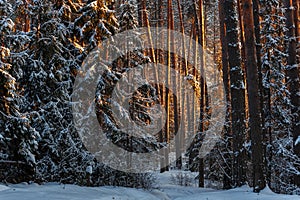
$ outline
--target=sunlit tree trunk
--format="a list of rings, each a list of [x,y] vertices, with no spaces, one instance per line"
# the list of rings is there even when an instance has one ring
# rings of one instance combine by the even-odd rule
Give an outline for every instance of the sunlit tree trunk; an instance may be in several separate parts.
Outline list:
[[[168,0],[168,9],[167,7],[168,12],[167,16],[168,20],[168,29],[167,43],[168,47],[167,64],[166,84],[165,97],[166,120],[165,133],[165,141],[167,145],[169,145],[170,139],[170,90],[168,89],[170,85],[171,77],[171,66],[172,62],[171,57],[171,44],[172,38],[171,34],[172,20],[171,21],[172,15],[172,1],[170,0]],[[164,171],[168,171],[169,169],[169,148],[165,148],[165,167]]]
[[[148,50],[147,50],[152,61],[153,62],[155,63],[156,62],[155,51],[153,47],[153,42],[150,28],[151,28],[149,20],[148,13],[146,5],[146,0],[142,0],[141,3],[142,13],[142,17],[141,15],[142,19],[141,18],[142,22],[142,26],[147,28],[148,30],[147,34],[148,40],[149,43],[151,48]]]
[[[245,60],[245,47],[244,30],[244,26],[242,22],[243,20],[243,16],[242,11],[243,9],[241,5],[241,0],[237,0],[238,19],[239,23],[239,30],[240,32],[239,37],[240,35],[241,49],[242,65],[244,72],[245,74],[245,70],[243,65]]]
[[[179,137],[177,141],[176,139],[176,155],[177,159],[176,164],[177,169],[182,169],[182,157],[183,147],[185,136],[184,134],[186,129],[184,125],[182,126],[181,124],[182,131]],[[182,51],[181,56],[184,60],[183,63],[181,58],[181,60],[178,64],[178,69],[180,76],[184,75],[186,77],[187,73],[185,69],[187,68],[187,64],[186,49],[185,39],[183,37],[182,44]],[[185,101],[185,92],[182,88],[182,84],[179,77],[178,85],[179,85],[178,95],[180,99],[180,108],[179,108],[180,112],[180,118],[182,118],[184,122],[185,121],[186,113],[185,115],[185,110],[181,109],[180,109],[185,107],[186,102]],[[185,30],[183,20],[181,5],[181,1],[177,0],[177,6],[180,23],[180,30],[184,35]]]
[[[199,64],[200,66],[200,96],[200,116],[199,133],[197,133],[197,142],[201,142],[201,137],[203,137],[204,131],[204,126],[205,106],[205,92],[204,71],[204,55],[200,52],[200,56],[198,64],[196,61],[195,63],[196,69]],[[194,1],[195,19],[196,33],[197,33],[196,37],[198,37],[199,47],[198,46],[199,49],[204,48],[205,44],[204,39],[204,23],[203,6],[203,2],[202,0],[198,0],[198,2]],[[199,181],[198,187],[204,187],[204,162],[203,158],[199,158],[198,168],[199,176],[198,174]],[[198,14],[197,11],[197,5],[198,7]],[[195,123],[197,123],[196,121],[195,119]],[[196,73],[193,74],[196,75]],[[198,76],[197,79],[198,81]]]
[[[158,14],[157,25],[157,31],[159,31],[159,27],[163,27],[164,25],[164,9],[163,0],[158,0],[157,9]],[[165,142],[166,140],[165,135],[166,127],[164,127],[168,124],[163,121],[164,118],[163,117],[161,118],[162,122],[162,129],[159,133],[159,139],[161,143]],[[160,85],[159,91],[160,93],[160,103],[161,105],[165,105],[165,94],[166,90],[165,85]],[[157,50],[157,62],[163,65],[165,64],[165,59],[164,52],[161,52],[158,48]],[[162,155],[160,155],[160,165],[161,167],[160,172],[162,173],[167,170],[165,169],[167,168],[161,166],[165,166],[165,155],[163,151],[162,150]],[[157,41],[157,42],[163,44],[165,39],[163,35]],[[159,73],[158,76],[161,80],[161,78],[165,79],[167,77],[162,77]]]
[[[194,103],[195,97],[193,96],[187,96],[187,104],[191,105],[189,106],[187,106],[187,128],[190,135],[193,135],[191,134],[195,133],[194,120]],[[197,66],[197,61],[198,63],[197,57],[190,57],[193,56],[192,52],[196,53],[198,47],[197,46],[198,38],[195,31],[195,20],[193,20],[191,25],[190,36],[189,47],[188,54],[188,58],[190,59],[194,59],[194,65]],[[193,172],[196,172],[197,170],[194,165],[195,165],[194,161],[196,156],[195,146],[195,142],[196,138],[195,137],[192,143],[189,148],[189,170]],[[193,68],[191,72],[189,70],[191,69],[187,69],[188,73],[188,75],[194,75],[195,70]],[[193,45],[193,42],[192,41],[196,41]]]

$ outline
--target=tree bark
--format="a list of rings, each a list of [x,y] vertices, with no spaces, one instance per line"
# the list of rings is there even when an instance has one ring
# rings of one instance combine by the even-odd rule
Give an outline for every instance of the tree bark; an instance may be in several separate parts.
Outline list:
[[[224,170],[223,187],[224,189],[228,189],[232,188],[232,160],[231,156],[232,146],[232,142],[231,121],[231,107],[230,103],[231,101],[230,90],[229,69],[228,56],[228,52],[226,36],[225,15],[224,4],[224,0],[219,0],[219,5],[220,33],[220,37],[222,49],[222,63],[223,81],[226,97],[227,106],[226,119],[224,127],[224,139],[225,143],[224,162],[224,167],[223,165]]]
[[[163,0],[158,0],[158,27],[163,27],[164,25],[164,9]],[[160,102],[162,106],[165,105],[166,105],[165,96],[166,90],[165,85],[160,85]],[[163,123],[163,120],[162,123],[162,129],[159,133],[160,143],[166,142],[166,137],[165,139],[166,134],[165,134],[167,123]],[[165,56],[164,52],[163,52],[158,49],[157,50],[157,62],[163,65],[165,64]],[[165,153],[163,150],[162,153],[160,161],[160,165],[163,166],[165,165]],[[163,44],[165,39],[162,34],[160,39],[156,40],[159,42]],[[161,167],[160,172],[162,173],[166,171],[168,169],[165,167]],[[167,77],[163,77],[159,74],[158,73],[159,78],[161,78],[165,79]],[[162,116],[162,120],[164,119]]]
[[[294,13],[292,9],[292,0],[284,0],[284,6],[286,9],[285,15],[286,19],[286,26],[287,30],[286,35],[288,39],[287,50],[288,55],[287,64],[287,80],[289,88],[290,94],[291,104],[292,126],[293,141],[294,153],[300,157],[300,114],[299,116],[300,110],[300,100],[299,69],[299,65],[296,60],[296,44],[294,20]],[[294,175],[294,183],[298,186],[300,186],[300,175]]]
[[[241,0],[237,0],[238,10],[239,25],[240,33],[241,50],[242,61],[242,65],[243,65],[243,64],[245,60],[245,47],[244,30],[244,26],[242,22],[243,22],[243,16],[242,11],[243,9],[241,5]],[[244,66],[241,67],[243,67],[244,72],[245,74],[245,71]]]
[[[138,5],[138,21],[139,27],[143,27],[144,26],[143,22],[144,22],[143,16],[144,18],[144,12],[143,5],[145,4],[145,0],[143,0],[139,2]]]
[[[242,0],[243,4],[243,22],[245,30],[245,52],[246,58],[245,63],[247,70],[247,81],[249,112],[249,123],[251,143],[252,156],[253,174],[253,184],[254,192],[258,192],[265,188],[265,181],[264,174],[265,170],[264,163],[264,156],[263,145],[262,128],[260,110],[259,85],[259,81],[257,61],[257,56],[256,51],[254,29],[254,21],[252,0]]]
[[[226,36],[229,64],[230,72],[231,94],[232,116],[232,122],[233,144],[233,184],[235,187],[244,185],[246,180],[245,169],[245,153],[243,145],[245,141],[245,131],[246,127],[245,120],[245,87],[244,76],[242,68],[241,59],[241,54],[239,46],[239,41],[237,13],[237,4],[236,0],[224,0],[224,6],[225,14]]]
[[[177,93],[176,94],[178,98],[177,99],[176,106],[178,103],[178,108],[175,109],[176,113],[177,111],[177,116],[174,114],[176,117],[174,118],[178,121],[175,124],[175,128],[176,134],[180,134],[178,138],[177,137],[175,141],[176,145],[176,168],[178,169],[182,169],[182,156],[183,136],[185,128],[183,127],[183,132],[179,133],[178,130],[180,120],[184,115],[181,109],[183,104],[182,105],[183,100],[182,89],[182,84],[180,80],[180,77],[176,77],[176,87],[179,89],[176,89]],[[185,43],[183,39],[182,45],[184,50],[181,50],[181,55],[179,55],[178,63],[178,67],[176,67],[176,62],[175,65],[176,69],[180,76],[182,75],[182,64],[183,64],[180,58],[185,58],[184,54],[185,50]],[[177,0],[177,4],[178,14],[180,22],[180,28],[182,33],[184,33],[184,29],[182,16],[181,5],[180,0]]]
[[[205,106],[205,87],[204,76],[204,64],[205,66],[204,59],[205,61],[204,56],[205,55],[200,52],[200,63],[199,61],[200,67],[200,119],[199,134],[198,142],[202,142],[201,137],[203,137],[204,131],[205,133],[204,126]],[[204,28],[204,23],[203,6],[203,2],[202,0],[198,0],[199,17],[197,14],[196,5],[196,1],[195,4],[195,18],[197,30],[197,35],[199,39],[200,49],[200,50],[205,48],[205,41],[204,37],[205,33]],[[204,187],[204,160],[203,158],[199,158],[199,164],[198,168],[199,176],[199,187]]]

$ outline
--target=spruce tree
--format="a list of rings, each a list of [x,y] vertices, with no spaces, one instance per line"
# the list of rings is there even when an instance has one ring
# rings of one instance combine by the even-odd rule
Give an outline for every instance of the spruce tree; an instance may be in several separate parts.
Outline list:
[[[292,151],[293,142],[293,136],[291,132],[292,119],[290,112],[291,103],[289,98],[289,94],[286,77],[285,62],[286,64],[287,55],[285,52],[285,38],[284,34],[285,30],[285,22],[284,11],[280,2],[278,1],[261,1],[261,12],[263,17],[261,24],[262,27],[261,32],[263,46],[262,47],[262,74],[264,101],[264,105],[263,109],[265,114],[265,121],[264,128],[267,130],[268,134],[266,139],[268,143],[266,146],[268,170],[270,182],[269,185],[274,191],[282,193],[292,193],[292,191],[296,189],[295,185],[291,184],[292,176],[297,173],[293,163],[297,163],[297,158]]]
[[[75,35],[74,41],[77,45],[79,47],[83,50],[86,55],[93,49],[97,47],[101,44],[101,41],[117,33],[118,29],[118,25],[117,20],[115,17],[115,12],[108,8],[107,1],[105,4],[104,0],[98,0],[94,1],[89,1],[82,6],[78,11],[79,15],[74,21],[73,27]]]
[[[0,40],[1,46],[1,58],[0,65],[1,89],[0,128],[0,140],[1,144],[0,153],[0,160],[3,160],[3,167],[8,169],[2,178],[9,182],[18,182],[33,179],[35,174],[37,147],[37,142],[39,135],[31,125],[31,116],[27,113],[23,113],[21,107],[24,102],[24,98],[22,95],[22,87],[17,83],[22,77],[23,73],[21,65],[26,54],[25,50],[28,40],[25,34],[19,31],[14,31],[15,25],[11,18],[13,15],[12,5],[6,1],[1,1],[0,6],[0,26],[1,36]]]

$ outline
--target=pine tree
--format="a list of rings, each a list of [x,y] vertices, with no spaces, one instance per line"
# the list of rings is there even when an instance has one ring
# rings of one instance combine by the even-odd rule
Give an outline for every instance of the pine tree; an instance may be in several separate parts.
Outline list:
[[[23,109],[32,115],[32,125],[39,133],[41,137],[39,141],[37,163],[37,181],[67,181],[75,181],[80,178],[76,173],[78,163],[77,159],[82,155],[81,151],[77,149],[80,144],[79,136],[76,136],[72,120],[70,101],[70,95],[72,91],[72,69],[79,68],[76,58],[71,54],[72,46],[67,38],[69,29],[65,26],[66,21],[62,22],[60,12],[51,9],[54,5],[50,2],[40,1],[36,1],[31,6],[32,29],[28,34],[31,40],[28,52],[29,56],[23,66],[24,72],[24,76],[21,81],[24,86],[24,94],[26,101]]]
[[[242,0],[243,8],[243,22],[245,34],[245,55],[246,57],[245,62],[245,66],[247,70],[248,97],[249,111],[249,123],[251,142],[251,147],[253,170],[253,183],[254,191],[257,192],[265,188],[264,167],[264,160],[263,141],[261,125],[261,116],[259,112],[260,108],[259,87],[259,75],[257,58],[255,42],[254,24],[253,5],[252,0]]]
[[[118,18],[120,26],[119,24],[119,26],[120,32],[133,29],[136,29],[138,25],[138,23],[137,19],[135,15],[136,6],[133,5],[131,1],[126,1],[125,3],[120,5],[121,14],[120,15]]]
[[[233,181],[234,186],[240,186],[245,184],[245,153],[243,147],[245,140],[245,131],[246,127],[245,120],[246,115],[245,112],[245,85],[243,72],[241,62],[241,55],[239,43],[238,27],[237,14],[237,1],[225,0],[224,5],[225,15],[226,33],[226,37],[228,53],[228,59],[230,71],[230,83],[231,99],[232,117],[233,151]]]
[[[222,48],[222,65],[223,79],[224,87],[226,95],[227,107],[226,123],[224,127],[225,134],[224,135],[224,142],[225,148],[224,159],[225,157],[224,166],[224,171],[223,188],[226,189],[230,189],[232,186],[232,156],[230,152],[232,152],[232,142],[231,121],[231,111],[230,113],[231,106],[230,102],[231,102],[230,84],[229,73],[228,52],[227,46],[226,35],[225,23],[225,19],[224,0],[220,0],[219,3],[219,7],[220,29],[220,36]]]

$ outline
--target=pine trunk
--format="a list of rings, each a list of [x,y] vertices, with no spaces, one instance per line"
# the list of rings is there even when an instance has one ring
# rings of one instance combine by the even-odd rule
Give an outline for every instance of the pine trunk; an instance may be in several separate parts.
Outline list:
[[[227,42],[226,38],[225,15],[224,4],[224,0],[220,0],[219,3],[219,8],[220,30],[220,35],[222,50],[222,62],[223,82],[226,95],[227,108],[225,125],[224,128],[224,139],[225,143],[224,164],[223,169],[224,167],[223,189],[228,189],[232,188],[232,160],[231,156],[232,146],[232,142],[231,121],[231,108],[230,101],[231,103],[230,88],[229,72],[228,53]]]
[[[158,0],[158,27],[163,27],[164,25],[164,11],[163,0]],[[165,135],[166,127],[168,124],[163,122],[163,118],[164,119],[162,116],[162,129],[159,133],[160,142],[162,143],[167,141],[166,140]],[[165,97],[166,89],[164,85],[161,85],[160,88],[160,100],[161,105],[166,105],[165,101]],[[164,52],[157,50],[157,57],[158,61],[157,62],[163,65],[165,64],[165,59]],[[165,166],[165,152],[161,151],[163,152],[163,156],[162,154],[160,160],[160,165],[163,166]],[[163,44],[165,39],[162,34],[162,37],[158,40],[157,41]],[[162,173],[166,171],[166,169],[165,167],[161,167],[160,172]],[[161,77],[161,75],[158,75],[159,77],[164,79],[167,77]]]
[[[243,22],[245,30],[245,52],[246,58],[245,63],[247,70],[247,81],[249,112],[249,123],[251,143],[252,158],[253,172],[253,182],[254,192],[258,192],[265,188],[265,181],[264,174],[265,170],[264,163],[264,156],[263,145],[262,128],[260,110],[259,83],[256,48],[255,44],[254,21],[252,0],[242,0],[243,4]]]
[[[233,148],[233,185],[237,187],[245,184],[245,167],[245,154],[243,145],[245,141],[245,132],[246,126],[245,122],[246,118],[245,107],[245,87],[244,76],[242,68],[241,59],[241,54],[239,46],[238,22],[237,17],[237,2],[230,0],[225,0],[224,2],[226,33],[226,37],[228,53],[229,65],[230,71],[231,95],[232,117]]]
[[[289,88],[290,94],[291,103],[292,125],[292,129],[294,149],[294,153],[300,158],[300,116],[299,117],[300,109],[300,100],[299,69],[299,65],[296,60],[296,42],[295,35],[294,14],[292,7],[292,0],[284,0],[284,6],[286,9],[285,15],[286,19],[286,26],[287,30],[286,35],[288,39],[287,50],[288,55],[287,64],[287,73],[288,77],[287,80]],[[300,186],[300,175],[295,175],[294,181],[297,186]],[[300,170],[299,168],[298,166],[298,170]]]
[[[205,65],[204,60],[204,55],[200,53],[201,55],[199,59],[200,69],[200,119],[199,134],[198,142],[201,142],[201,136],[202,138],[205,131],[204,128],[205,105],[205,91],[204,72],[204,67]],[[198,15],[196,11],[195,14],[195,18],[197,31],[197,35],[199,39],[199,43],[200,45],[199,49],[203,48],[204,49],[205,48],[204,37],[205,34],[204,29],[204,23],[203,6],[203,2],[202,0],[198,0],[198,10],[199,8]],[[204,187],[204,160],[203,158],[199,158],[199,164],[198,168],[199,176],[199,187]],[[195,4],[195,11],[197,10],[196,7],[196,1]]]

